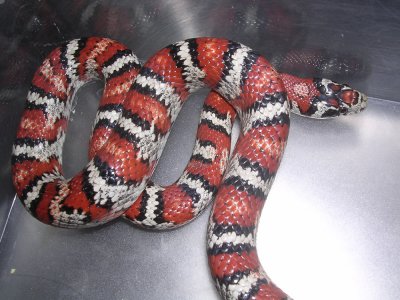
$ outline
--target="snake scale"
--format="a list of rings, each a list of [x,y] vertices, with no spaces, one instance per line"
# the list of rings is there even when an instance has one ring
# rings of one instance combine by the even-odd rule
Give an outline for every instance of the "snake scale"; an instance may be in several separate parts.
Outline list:
[[[35,73],[13,148],[12,159],[13,182],[18,195],[26,209],[41,222],[55,226],[71,228],[90,227],[105,223],[122,215],[136,224],[147,228],[162,229],[178,227],[195,218],[213,200],[213,207],[208,226],[207,249],[211,271],[221,296],[226,299],[290,299],[287,295],[270,281],[258,260],[255,237],[261,211],[279,166],[288,136],[291,111],[308,117],[325,118],[359,112],[367,106],[366,96],[344,84],[339,84],[327,79],[303,79],[287,74],[278,74],[267,60],[246,46],[234,41],[216,38],[195,38],[175,43],[157,52],[142,67],[135,55],[125,45],[107,38],[91,37],[72,40],[53,50]],[[172,125],[189,94],[203,87],[212,89],[204,103],[192,156],[181,177],[172,186],[162,187],[149,180],[163,149]],[[62,174],[62,150],[74,94],[83,84],[99,78],[105,82],[104,91],[95,120],[89,150],[89,163],[74,177],[67,179]],[[230,137],[235,117],[240,120],[241,132],[234,150],[230,154]]]

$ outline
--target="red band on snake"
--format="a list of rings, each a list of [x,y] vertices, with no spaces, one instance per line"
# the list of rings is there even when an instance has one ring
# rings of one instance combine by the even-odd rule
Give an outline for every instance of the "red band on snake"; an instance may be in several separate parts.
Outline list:
[[[226,299],[288,299],[287,295],[274,285],[263,270],[257,258],[255,236],[261,211],[279,166],[287,140],[291,110],[302,115],[319,118],[331,117],[362,111],[366,106],[366,97],[350,87],[324,79],[302,79],[286,74],[278,74],[266,59],[240,43],[216,38],[198,38],[175,43],[159,51],[141,67],[135,55],[122,44],[105,38],[84,38],[70,41],[51,52],[35,74],[13,148],[12,169],[14,186],[22,203],[33,216],[44,223],[62,227],[88,227],[102,224],[122,215],[143,227],[159,229],[178,227],[195,218],[215,198],[208,230],[208,253],[211,270],[221,295]],[[189,94],[204,86],[213,90],[206,100],[202,111],[193,154],[182,176],[170,187],[161,187],[149,181],[167,139],[170,129]],[[90,161],[80,173],[69,179],[64,178],[62,168],[62,149],[74,93],[80,86],[94,79],[105,80],[105,87],[96,117],[89,152]],[[229,155],[232,124],[237,114],[241,124],[241,133],[234,151]]]

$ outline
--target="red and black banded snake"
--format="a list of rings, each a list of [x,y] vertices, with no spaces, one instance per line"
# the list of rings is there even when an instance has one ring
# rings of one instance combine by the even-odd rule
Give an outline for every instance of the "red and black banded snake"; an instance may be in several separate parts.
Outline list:
[[[195,38],[173,44],[159,51],[142,66],[136,57],[127,47],[111,39],[92,37],[72,40],[52,51],[35,73],[13,148],[12,161],[13,184],[22,203],[33,216],[44,223],[67,228],[90,227],[105,223],[122,215],[140,226],[157,229],[174,228],[192,220],[214,199],[212,214],[209,219],[207,248],[211,270],[220,294],[226,299],[289,299],[287,295],[272,283],[264,271],[257,257],[255,236],[261,211],[279,166],[288,137],[290,118],[290,111],[309,117],[324,118],[359,112],[366,107],[367,97],[348,86],[325,79],[303,79],[290,75],[277,73],[266,59],[240,43],[218,38]],[[171,186],[163,187],[149,181],[167,139],[170,129],[189,94],[203,87],[212,89],[204,104],[193,153],[181,177]],[[89,163],[74,178],[64,179],[62,168],[62,150],[74,92],[85,83],[95,79],[105,80],[104,91],[96,117],[89,149]],[[235,148],[230,155],[230,136],[233,122],[237,116],[241,122],[241,132]]]

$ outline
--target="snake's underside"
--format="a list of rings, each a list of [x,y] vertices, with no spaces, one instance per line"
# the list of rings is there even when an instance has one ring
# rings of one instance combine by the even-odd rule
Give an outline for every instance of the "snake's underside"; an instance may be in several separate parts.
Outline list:
[[[366,107],[367,97],[348,86],[325,79],[303,79],[285,74],[278,74],[266,59],[240,43],[218,38],[197,38],[175,43],[159,51],[141,67],[134,54],[123,45],[111,39],[93,37],[72,40],[52,51],[34,75],[13,149],[12,160],[13,181],[18,195],[26,209],[38,220],[55,226],[72,228],[96,226],[123,215],[140,226],[157,229],[173,228],[182,225],[196,217],[215,198],[209,222],[207,248],[211,270],[220,294],[226,299],[285,299],[290,298],[271,282],[264,271],[257,257],[255,237],[262,208],[280,163],[289,131],[290,110],[309,117],[324,118],[359,112]],[[163,187],[149,181],[167,139],[170,129],[189,94],[205,86],[212,90],[204,103],[192,156],[181,177],[171,186]],[[95,121],[89,148],[89,163],[74,178],[64,179],[62,168],[62,149],[74,93],[80,86],[94,79],[102,79],[106,83]],[[235,149],[230,153],[230,135],[235,117],[240,119],[241,132]]]

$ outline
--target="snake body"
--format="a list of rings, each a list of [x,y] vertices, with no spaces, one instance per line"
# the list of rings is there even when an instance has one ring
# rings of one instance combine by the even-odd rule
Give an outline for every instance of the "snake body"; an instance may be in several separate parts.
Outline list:
[[[226,299],[285,299],[290,298],[271,282],[258,261],[255,238],[260,214],[280,163],[289,132],[290,110],[306,116],[322,118],[358,112],[366,108],[366,97],[350,87],[324,79],[302,79],[286,74],[278,74],[267,60],[246,46],[236,42],[217,38],[195,38],[175,43],[157,52],[142,67],[134,54],[125,46],[111,39],[92,37],[72,40],[52,51],[35,73],[15,141],[12,156],[12,172],[14,185],[21,202],[33,216],[44,223],[67,228],[90,227],[105,223],[122,215],[140,226],[158,229],[178,227],[195,218],[215,198],[209,222],[207,248],[211,270],[221,295]],[[168,136],[170,129],[189,94],[203,87],[212,89],[206,100],[202,111],[193,154],[182,176],[170,187],[162,187],[149,181]],[[74,93],[80,86],[94,79],[105,80],[104,91],[96,117],[89,149],[89,163],[74,178],[64,179],[62,168],[62,149]],[[230,155],[230,136],[233,122],[237,116],[241,122],[241,133],[235,148]]]

